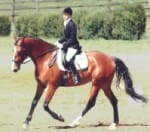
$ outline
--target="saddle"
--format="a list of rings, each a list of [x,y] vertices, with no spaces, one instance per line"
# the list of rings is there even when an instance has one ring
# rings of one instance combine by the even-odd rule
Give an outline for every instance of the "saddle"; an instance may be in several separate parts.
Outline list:
[[[61,49],[56,50],[58,51],[53,52],[52,56],[49,63],[49,67],[52,67],[55,62],[55,60],[58,66],[61,71],[64,71],[64,74],[62,76],[61,82],[60,82],[62,86],[64,85],[68,78],[70,73],[70,68],[66,66],[68,65],[65,64],[68,64],[64,61],[66,61],[65,58],[64,54],[65,55],[61,50]],[[74,59],[74,63],[76,67],[77,70],[79,71],[84,70],[88,68],[88,60],[87,56],[85,52],[81,52],[81,53],[76,55]]]
[[[87,56],[84,52],[80,52],[82,53],[76,55],[74,59],[74,63],[76,67],[77,70],[84,70],[88,68],[88,61]],[[62,49],[58,49],[57,54],[57,61],[56,59],[59,69],[62,71],[69,71],[68,67],[66,66],[65,65],[64,59],[64,55],[61,50]]]

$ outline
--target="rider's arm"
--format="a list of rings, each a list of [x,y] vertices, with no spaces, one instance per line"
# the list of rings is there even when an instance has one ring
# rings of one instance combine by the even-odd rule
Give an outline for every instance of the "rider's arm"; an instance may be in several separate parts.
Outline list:
[[[64,35],[60,40],[58,40],[59,43],[63,43],[67,40],[66,39]]]
[[[67,38],[67,39],[63,45],[63,48],[66,49],[68,48],[66,47],[68,47],[76,41],[76,31],[77,33],[76,25],[74,24],[72,24],[69,26],[70,30],[70,38]]]

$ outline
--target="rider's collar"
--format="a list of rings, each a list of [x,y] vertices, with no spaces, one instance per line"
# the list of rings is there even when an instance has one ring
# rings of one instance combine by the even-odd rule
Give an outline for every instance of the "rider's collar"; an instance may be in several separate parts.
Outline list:
[[[70,22],[72,18],[67,19],[69,20],[64,21],[64,27],[66,27],[66,25]]]

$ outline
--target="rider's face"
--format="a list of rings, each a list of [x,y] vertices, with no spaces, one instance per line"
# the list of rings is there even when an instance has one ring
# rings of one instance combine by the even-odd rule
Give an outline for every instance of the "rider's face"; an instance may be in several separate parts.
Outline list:
[[[64,21],[68,20],[68,19],[72,17],[68,14],[64,13],[63,16]]]

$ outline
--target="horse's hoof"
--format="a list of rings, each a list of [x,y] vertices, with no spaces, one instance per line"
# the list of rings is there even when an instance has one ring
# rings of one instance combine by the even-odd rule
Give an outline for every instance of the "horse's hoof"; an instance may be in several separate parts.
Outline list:
[[[29,124],[27,123],[23,123],[22,127],[25,129],[28,129],[29,128]]]
[[[76,127],[80,125],[80,121],[82,117],[82,113],[80,113],[76,119],[70,124],[68,125],[71,127]]]
[[[59,121],[64,122],[65,122],[64,118],[60,115],[59,114],[58,119]]]
[[[108,129],[111,130],[115,130],[116,128],[116,123],[112,123],[109,127]]]
[[[69,125],[71,128],[79,126],[81,124],[77,121],[73,122],[70,124]]]
[[[76,127],[80,125],[80,122],[78,120],[74,120],[73,122],[68,125],[71,127]]]

